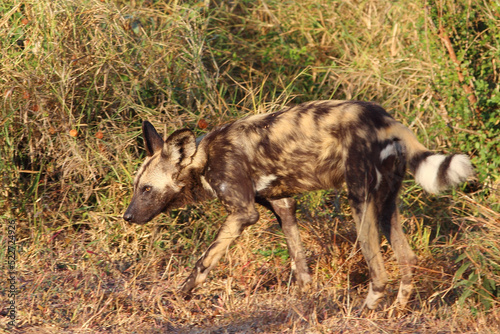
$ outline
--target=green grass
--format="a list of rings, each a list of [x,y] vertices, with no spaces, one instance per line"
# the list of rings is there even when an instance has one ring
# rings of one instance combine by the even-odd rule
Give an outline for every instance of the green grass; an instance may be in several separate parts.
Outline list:
[[[25,333],[122,332],[154,333],[317,332],[495,332],[499,330],[500,272],[500,178],[499,109],[500,6],[492,2],[449,1],[429,2],[370,0],[344,1],[117,1],[101,0],[52,1],[12,0],[0,2],[0,101],[0,167],[1,271],[6,270],[7,222],[13,218],[17,227],[17,331]],[[358,312],[367,288],[368,272],[359,250],[354,247],[356,238],[344,190],[299,195],[298,216],[315,285],[306,293],[299,292],[290,280],[289,260],[283,236],[270,212],[261,211],[261,222],[245,231],[190,302],[177,296],[177,289],[197,259],[213,239],[226,214],[215,200],[160,216],[146,226],[128,225],[120,218],[131,198],[133,174],[144,157],[140,123],[146,118],[165,134],[186,126],[200,135],[223,123],[248,114],[279,110],[283,105],[318,99],[356,99],[376,101],[412,129],[426,146],[434,150],[469,153],[476,167],[478,180],[438,196],[425,194],[409,176],[402,192],[400,207],[408,237],[420,260],[415,281],[417,290],[407,312],[398,313],[390,306],[397,292],[398,271],[386,241],[383,247],[391,282],[386,303],[376,312]],[[7,279],[0,278],[0,314],[7,305]],[[7,330],[8,317],[1,316],[0,330]],[[456,59],[444,45],[448,37]],[[209,127],[198,126],[200,120],[206,121]]]

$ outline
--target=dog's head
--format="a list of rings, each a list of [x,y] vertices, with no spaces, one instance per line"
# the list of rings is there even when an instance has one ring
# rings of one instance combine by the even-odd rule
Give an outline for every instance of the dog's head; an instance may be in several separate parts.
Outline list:
[[[131,202],[123,216],[126,221],[141,224],[146,223],[162,212],[175,207],[183,205],[184,201],[183,191],[186,184],[186,170],[192,162],[197,149],[195,137],[191,131],[186,129],[176,131],[164,141],[151,123],[144,121],[142,125],[143,135],[147,156],[137,173],[134,182],[134,193]]]

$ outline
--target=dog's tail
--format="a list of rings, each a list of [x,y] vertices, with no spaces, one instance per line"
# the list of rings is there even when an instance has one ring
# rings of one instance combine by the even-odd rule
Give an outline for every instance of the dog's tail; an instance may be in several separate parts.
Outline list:
[[[381,150],[380,157],[381,161],[385,160],[389,156],[397,153],[397,145],[394,144],[394,140],[399,140],[401,144],[405,147],[406,157],[410,170],[414,174],[416,182],[421,185],[423,189],[430,193],[436,194],[447,189],[458,185],[474,175],[474,170],[468,156],[461,154],[455,154],[445,155],[432,152],[419,142],[414,134],[406,127],[394,120],[386,130],[385,139],[390,139]]]

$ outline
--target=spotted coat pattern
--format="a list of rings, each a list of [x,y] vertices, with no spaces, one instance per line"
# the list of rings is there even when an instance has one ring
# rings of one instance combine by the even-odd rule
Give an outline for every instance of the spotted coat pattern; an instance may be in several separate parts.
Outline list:
[[[314,190],[337,188],[346,183],[361,250],[368,264],[371,280],[365,304],[368,308],[375,308],[383,294],[388,280],[380,250],[379,231],[383,233],[390,243],[400,267],[402,277],[397,302],[402,308],[408,303],[412,289],[412,272],[417,260],[404,235],[399,219],[396,201],[408,163],[418,182],[429,192],[438,192],[462,182],[473,175],[473,168],[465,155],[443,155],[432,152],[419,143],[411,131],[393,118],[378,104],[356,101],[312,101],[272,113],[249,116],[219,127],[197,141],[190,130],[177,130],[164,141],[149,122],[142,123],[147,156],[134,181],[134,195],[123,218],[129,222],[146,223],[160,213],[189,203],[217,197],[229,213],[215,240],[197,262],[194,269],[180,289],[187,294],[204,280],[232,242],[241,234],[244,228],[257,222],[260,217],[255,207],[256,203],[267,207],[275,214],[283,229],[294,268],[296,280],[301,285],[306,285],[311,279],[295,216],[296,204],[293,195]]]

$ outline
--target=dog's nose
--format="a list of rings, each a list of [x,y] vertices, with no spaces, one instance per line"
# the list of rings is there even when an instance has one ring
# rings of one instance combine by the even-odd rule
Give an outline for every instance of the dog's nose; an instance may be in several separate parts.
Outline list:
[[[133,217],[133,215],[127,211],[126,211],[123,216],[123,219],[128,222],[132,221]]]

